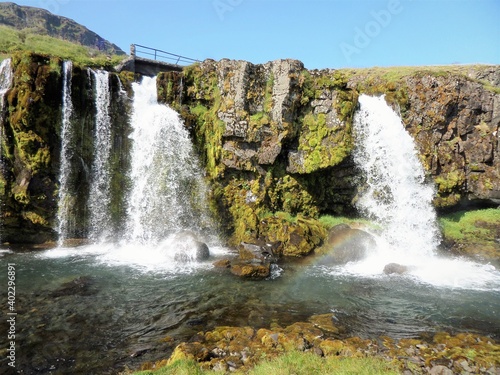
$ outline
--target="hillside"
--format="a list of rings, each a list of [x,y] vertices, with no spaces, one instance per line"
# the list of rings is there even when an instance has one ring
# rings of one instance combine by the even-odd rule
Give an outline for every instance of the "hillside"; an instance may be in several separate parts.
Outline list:
[[[14,3],[8,2],[2,2],[0,5],[0,26],[5,26],[0,29],[0,34],[5,34],[11,32],[7,27],[17,31],[17,38],[8,38],[10,42],[1,44],[0,48],[2,52],[11,52],[18,49],[26,49],[21,46],[29,36],[50,37],[62,40],[93,49],[97,53],[102,53],[108,55],[125,55],[125,52],[115,45],[104,39],[94,32],[79,24],[71,19],[53,14],[46,10],[34,7],[20,6]]]

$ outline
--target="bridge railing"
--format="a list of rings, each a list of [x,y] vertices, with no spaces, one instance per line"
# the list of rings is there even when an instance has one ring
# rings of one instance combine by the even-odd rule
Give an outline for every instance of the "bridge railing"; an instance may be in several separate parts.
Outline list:
[[[180,66],[188,65],[201,61],[187,57],[175,54],[165,51],[141,45],[137,44],[131,44],[131,55],[138,57],[142,57],[148,59],[161,61]]]

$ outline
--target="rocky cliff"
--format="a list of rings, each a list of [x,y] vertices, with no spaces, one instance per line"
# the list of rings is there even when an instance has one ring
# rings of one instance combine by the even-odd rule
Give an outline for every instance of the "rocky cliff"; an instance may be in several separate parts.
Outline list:
[[[423,164],[436,186],[435,206],[445,209],[454,209],[472,204],[491,206],[500,204],[499,128],[500,124],[500,70],[498,66],[485,66],[307,71],[298,60],[280,60],[258,65],[242,61],[208,60],[176,72],[161,73],[158,77],[158,97],[179,111],[192,135],[211,187],[211,205],[233,244],[258,238],[283,243],[286,255],[303,255],[311,251],[325,235],[324,228],[309,219],[324,214],[356,216],[355,202],[364,180],[352,162],[351,153],[355,145],[352,123],[359,93],[385,94],[386,100],[401,114],[404,124],[416,141]],[[61,59],[25,53],[13,56],[13,87],[6,93],[2,127],[3,175],[2,180],[3,228],[2,239],[14,242],[54,239],[59,182],[62,87]],[[85,237],[87,229],[85,200],[89,191],[88,171],[93,155],[92,136],[95,113],[94,99],[95,89],[89,69],[77,66],[73,69],[72,94],[76,134],[73,141],[73,165],[81,166],[72,175],[71,184],[74,198],[74,236]],[[126,98],[120,97],[121,85],[127,89],[134,76],[112,73],[111,78],[113,130],[113,189],[117,192],[113,210],[118,227],[124,211],[123,195],[127,187],[129,117],[131,90]]]
[[[3,99],[3,111],[0,115],[0,136],[2,144],[0,187],[0,200],[2,204],[2,224],[1,235],[2,241],[17,243],[41,242],[56,239],[59,180],[61,147],[62,93],[62,60],[58,58],[28,53],[13,54],[11,66],[13,72],[12,85]],[[72,236],[77,237],[86,237],[86,203],[89,187],[89,171],[93,158],[93,137],[95,112],[94,99],[94,84],[89,68],[73,67],[71,83],[74,112],[72,118],[75,131],[70,145],[73,164],[78,165],[71,175],[70,187],[73,198],[73,220]],[[122,85],[117,75],[111,75],[112,109],[114,121],[113,156],[114,177],[112,183],[117,191],[124,191],[127,162],[124,150],[128,147],[128,106],[119,96]],[[119,218],[123,209],[119,203],[114,203],[114,215]],[[126,76],[122,75],[121,82],[129,83]]]
[[[435,205],[440,208],[455,208],[472,204],[498,205],[500,201],[500,168],[499,145],[500,107],[500,69],[496,66],[470,66],[307,71],[299,61],[285,59],[257,66],[243,61],[222,60],[218,62],[208,60],[200,64],[189,67],[182,73],[166,73],[159,76],[161,99],[179,110],[190,127],[214,187],[213,194],[219,213],[230,226],[234,242],[258,237],[270,232],[269,213],[283,211],[292,215],[316,216],[322,214],[355,215],[355,199],[363,184],[362,178],[352,163],[351,154],[355,140],[351,127],[359,93],[385,94],[386,100],[399,112],[408,131],[414,137],[429,178],[434,180],[436,187]]]

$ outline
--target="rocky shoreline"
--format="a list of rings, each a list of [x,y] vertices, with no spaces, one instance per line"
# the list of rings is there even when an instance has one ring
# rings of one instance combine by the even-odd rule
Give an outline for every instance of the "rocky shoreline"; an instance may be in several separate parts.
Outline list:
[[[256,329],[249,327],[218,327],[212,331],[200,332],[187,341],[177,345],[169,358],[155,363],[143,363],[141,370],[156,370],[174,363],[179,360],[195,360],[202,369],[229,372],[237,371],[246,372],[264,358],[269,359],[291,352],[309,352],[322,357],[351,357],[358,358],[375,357],[383,359],[397,366],[402,374],[430,374],[434,375],[475,374],[496,375],[500,374],[500,344],[491,338],[470,333],[459,333],[453,334],[446,332],[424,335],[418,338],[395,339],[385,336],[369,339],[357,337],[343,337],[342,327],[337,325],[335,314],[312,315],[307,322],[300,322],[284,327],[274,324],[267,328]]]

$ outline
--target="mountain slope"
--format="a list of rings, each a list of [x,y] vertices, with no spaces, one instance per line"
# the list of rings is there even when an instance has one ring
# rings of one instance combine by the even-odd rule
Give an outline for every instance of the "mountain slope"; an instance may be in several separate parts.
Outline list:
[[[110,55],[125,55],[125,52],[115,45],[104,39],[99,35],[74,21],[68,18],[52,14],[48,11],[40,8],[24,6],[20,6],[14,3],[8,2],[2,2],[0,5],[0,24],[30,34],[45,35],[78,44],[98,50],[102,53]]]

